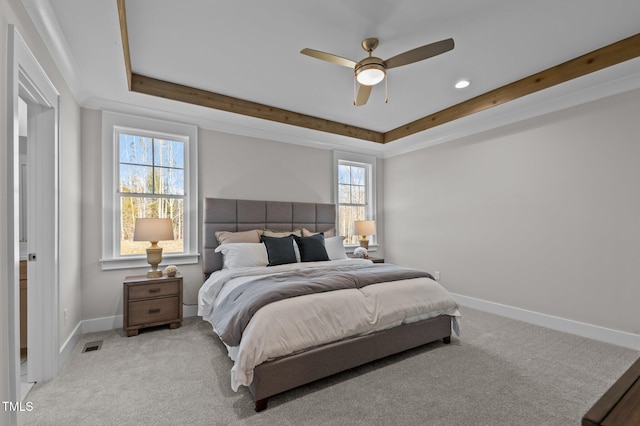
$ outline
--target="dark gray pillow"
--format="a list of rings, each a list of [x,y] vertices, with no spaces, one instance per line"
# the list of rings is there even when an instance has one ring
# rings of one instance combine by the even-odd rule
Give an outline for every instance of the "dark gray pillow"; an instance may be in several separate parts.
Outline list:
[[[307,237],[302,237],[294,236],[295,240],[300,252],[300,257],[302,262],[326,261],[330,260],[325,247],[323,232]]]
[[[294,244],[293,235],[290,235],[286,237],[268,237],[263,235],[261,238],[266,247],[269,262],[267,266],[273,266],[297,262],[293,244]]]

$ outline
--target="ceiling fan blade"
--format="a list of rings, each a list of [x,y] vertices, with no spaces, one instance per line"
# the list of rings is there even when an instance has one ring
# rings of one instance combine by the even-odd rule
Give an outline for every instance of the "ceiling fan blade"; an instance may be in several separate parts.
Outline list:
[[[409,64],[430,58],[446,52],[454,48],[454,42],[452,38],[447,39],[419,47],[397,55],[385,61],[387,69]]]
[[[319,59],[354,69],[357,63],[354,61],[339,56],[324,52],[312,49],[306,48],[299,53],[306,55]]]
[[[361,106],[366,104],[370,95],[373,86],[361,85],[360,84],[359,88],[355,103],[356,106]]]

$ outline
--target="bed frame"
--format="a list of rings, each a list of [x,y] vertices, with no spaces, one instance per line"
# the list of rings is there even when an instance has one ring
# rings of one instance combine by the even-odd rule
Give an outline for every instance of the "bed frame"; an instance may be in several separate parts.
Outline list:
[[[446,344],[450,343],[451,329],[451,317],[446,314],[437,317],[362,336],[355,337],[315,347],[305,351],[262,363],[254,369],[254,378],[249,388],[255,402],[255,411],[266,410],[269,397],[345,370],[441,339]],[[203,206],[203,271],[206,279],[213,272],[222,268],[222,258],[220,253],[214,253],[218,243],[214,233],[218,231],[244,231],[254,229],[269,229],[279,231],[290,231],[303,227],[313,232],[325,231],[335,227],[336,210],[335,205],[329,204],[205,198]]]

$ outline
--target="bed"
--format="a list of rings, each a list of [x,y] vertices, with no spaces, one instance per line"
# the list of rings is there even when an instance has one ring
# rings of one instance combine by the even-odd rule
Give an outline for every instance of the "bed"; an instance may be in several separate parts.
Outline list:
[[[205,282],[199,292],[198,314],[211,323],[214,331],[223,341],[234,364],[231,373],[231,385],[234,390],[246,385],[255,401],[256,412],[266,409],[269,397],[308,383],[369,362],[441,339],[450,344],[452,328],[457,332],[458,307],[455,301],[428,273],[386,264],[374,264],[369,260],[347,258],[340,237],[333,236],[336,214],[335,205],[331,204],[205,198],[203,208],[203,268]],[[296,259],[284,261],[276,256],[276,248],[289,250],[292,244]]]

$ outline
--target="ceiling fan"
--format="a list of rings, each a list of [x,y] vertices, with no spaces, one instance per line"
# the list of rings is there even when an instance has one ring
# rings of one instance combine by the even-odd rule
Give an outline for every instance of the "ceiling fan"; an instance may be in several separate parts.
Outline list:
[[[370,55],[358,62],[329,53],[307,48],[303,49],[300,53],[319,59],[354,69],[354,95],[356,81],[360,84],[357,95],[354,98],[354,105],[359,106],[366,104],[373,86],[385,79],[387,70],[393,68],[409,64],[430,58],[446,52],[454,48],[454,42],[452,38],[446,39],[419,47],[399,54],[388,59],[386,61],[371,55],[378,45],[378,38],[368,38],[362,41],[361,46]]]

